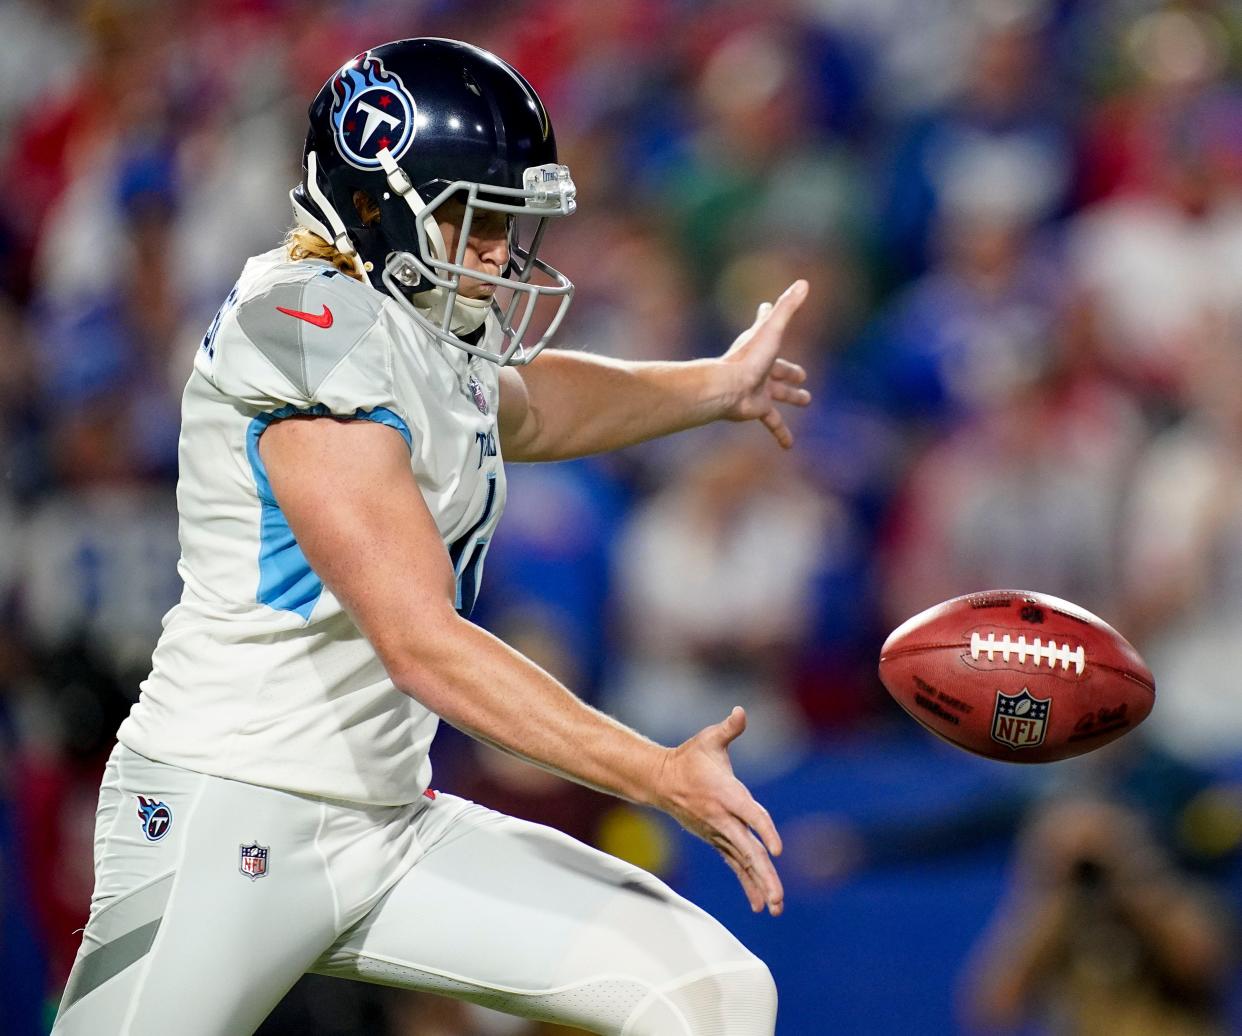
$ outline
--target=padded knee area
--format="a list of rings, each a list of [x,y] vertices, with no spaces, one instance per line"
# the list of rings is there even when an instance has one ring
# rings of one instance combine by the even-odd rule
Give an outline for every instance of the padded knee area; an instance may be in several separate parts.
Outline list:
[[[773,1036],[777,1010],[777,990],[769,970],[761,961],[754,957],[751,962],[723,967],[654,990],[632,1014],[622,1031],[622,1036]]]

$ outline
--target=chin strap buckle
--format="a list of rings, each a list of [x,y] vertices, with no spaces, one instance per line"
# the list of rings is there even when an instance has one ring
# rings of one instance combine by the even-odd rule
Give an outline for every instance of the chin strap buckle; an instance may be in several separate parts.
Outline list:
[[[389,186],[398,196],[403,197],[413,190],[413,186],[407,175],[396,162],[389,149],[385,147],[377,153],[377,157],[386,175]]]

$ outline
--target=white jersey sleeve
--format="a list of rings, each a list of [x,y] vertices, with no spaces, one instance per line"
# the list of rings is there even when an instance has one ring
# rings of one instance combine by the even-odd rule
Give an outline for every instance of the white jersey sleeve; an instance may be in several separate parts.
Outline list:
[[[222,394],[266,411],[272,420],[295,414],[326,414],[379,421],[399,429],[410,444],[410,415],[396,397],[392,355],[393,342],[383,322],[383,297],[325,263],[282,264],[222,311],[211,348],[200,356],[200,370]]]

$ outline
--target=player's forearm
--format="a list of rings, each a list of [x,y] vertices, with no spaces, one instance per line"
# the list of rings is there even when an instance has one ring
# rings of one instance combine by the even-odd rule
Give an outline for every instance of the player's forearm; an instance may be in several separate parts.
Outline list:
[[[722,416],[736,390],[735,371],[719,360],[709,359],[684,362],[633,362],[565,351],[548,351],[521,372],[528,394],[531,417],[528,434],[515,444],[505,443],[506,456],[513,460],[557,460],[608,451],[709,423]]]
[[[667,750],[584,703],[542,669],[482,629],[454,615],[426,625],[401,646],[384,652],[391,676],[399,688],[466,733],[577,782],[637,803],[659,805],[657,784]]]

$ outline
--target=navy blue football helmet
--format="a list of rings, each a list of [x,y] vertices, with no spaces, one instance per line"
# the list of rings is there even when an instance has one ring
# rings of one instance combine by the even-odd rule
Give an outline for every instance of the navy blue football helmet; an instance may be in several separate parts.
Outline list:
[[[556,331],[573,296],[571,281],[537,257],[549,219],[574,213],[576,190],[568,169],[558,162],[554,135],[545,107],[529,83],[507,63],[480,48],[448,39],[418,38],[387,43],[358,55],[329,78],[310,105],[302,182],[290,192],[296,221],[351,257],[360,276],[391,295],[435,338],[501,364],[529,363]],[[462,266],[471,224],[478,209],[508,214],[510,263],[496,276]],[[433,213],[449,199],[464,203],[465,212],[455,256],[449,256]],[[545,332],[535,342],[525,342],[537,300],[543,296],[557,299],[558,307]],[[506,290],[487,301],[461,297],[457,290],[464,276]],[[489,311],[496,313],[502,333],[501,348],[489,351],[479,330]],[[379,207],[380,219],[367,226],[353,201],[361,190]],[[519,215],[536,217],[528,246],[518,241]],[[537,270],[545,283],[530,282]]]

